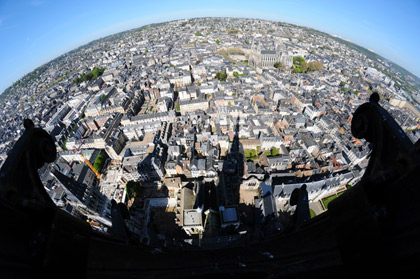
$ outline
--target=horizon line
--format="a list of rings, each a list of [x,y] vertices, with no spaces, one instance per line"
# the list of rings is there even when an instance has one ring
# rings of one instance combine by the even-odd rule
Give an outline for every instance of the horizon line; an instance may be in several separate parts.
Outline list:
[[[165,21],[155,22],[149,23],[135,27],[119,31],[109,34],[93,39],[86,43],[82,43],[70,50],[64,52],[56,57],[52,58],[36,67],[32,70],[28,72],[13,82],[1,92],[0,91],[0,96],[17,82],[25,77],[39,68],[52,62],[69,53],[85,46],[96,41],[102,40],[115,35],[122,33],[128,32],[147,26],[155,24],[161,24],[168,23],[176,21],[185,20],[199,19],[212,18],[226,18],[243,19],[254,20],[269,21],[283,23],[295,26],[302,28],[308,28],[328,35],[334,38],[338,38],[347,42],[363,48],[375,55],[376,55],[396,65],[404,70],[419,80],[417,81],[420,82],[420,76],[418,76],[409,70],[393,61],[370,49],[356,43],[339,35],[331,34],[321,30],[315,29],[311,27],[288,22],[279,20],[257,18],[253,17],[243,17],[221,16],[204,16],[202,17],[190,17],[174,19],[169,20]]]

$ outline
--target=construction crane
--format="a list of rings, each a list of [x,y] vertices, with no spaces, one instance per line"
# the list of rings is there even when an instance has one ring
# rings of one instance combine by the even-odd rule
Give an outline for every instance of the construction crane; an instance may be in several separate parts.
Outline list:
[[[72,162],[70,160],[70,162],[67,167],[64,174],[67,175],[68,174],[71,167]]]
[[[84,143],[84,141],[82,141],[78,148],[75,146],[74,146],[79,155],[82,159],[86,165],[88,165],[90,169],[94,172],[97,178],[100,179],[101,177],[100,173],[96,170],[90,162],[81,152],[81,147]]]

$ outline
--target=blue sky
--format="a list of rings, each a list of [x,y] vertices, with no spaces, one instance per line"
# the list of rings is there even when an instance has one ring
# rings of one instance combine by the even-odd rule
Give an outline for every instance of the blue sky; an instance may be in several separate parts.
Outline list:
[[[364,47],[368,48],[402,66],[420,77],[420,0],[384,0],[380,1],[360,0],[346,1],[342,0],[294,1],[290,0],[280,1],[246,1],[221,1],[217,0],[205,1],[164,1],[154,0],[150,1],[100,0],[69,1],[53,0],[0,0],[0,92],[27,73],[64,53],[93,40],[108,35],[148,24],[184,18],[214,16],[248,17],[282,21],[310,27],[334,35],[338,35]]]

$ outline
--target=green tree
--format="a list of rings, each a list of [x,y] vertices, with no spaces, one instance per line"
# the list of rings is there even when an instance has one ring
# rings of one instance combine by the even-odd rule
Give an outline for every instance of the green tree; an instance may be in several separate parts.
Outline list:
[[[142,195],[143,191],[143,189],[139,181],[135,181],[131,180],[127,182],[126,186],[126,190],[128,198],[129,199],[135,198],[136,197]]]
[[[294,56],[293,59],[293,63],[294,65],[298,65],[302,63],[303,62],[305,62],[304,58],[300,56]]]
[[[92,71],[92,76],[93,74],[94,79],[96,79],[104,73],[105,69],[106,68],[99,68],[95,67]]]
[[[100,153],[95,160],[94,164],[94,168],[99,172],[102,170],[104,163],[107,158],[108,157],[101,153]]]
[[[293,69],[295,73],[302,73],[302,69],[301,68],[297,66],[293,66]]]
[[[220,40],[218,39],[217,39],[214,41],[218,44],[220,44]]]
[[[225,82],[227,78],[227,73],[223,71],[219,71],[219,73],[218,71],[215,77],[217,79],[220,81]]]
[[[318,71],[323,68],[323,63],[319,61],[312,61],[307,63],[307,71]]]
[[[294,56],[293,59],[293,65],[292,67],[295,73],[300,73],[304,72],[307,68],[307,66],[305,60],[300,56]]]
[[[294,56],[293,59],[293,64],[292,69],[293,67],[294,72],[299,73],[305,73],[309,72],[318,71],[323,68],[323,63],[319,61],[315,61],[307,62],[300,56]]]
[[[68,139],[65,139],[62,145],[63,150],[68,150],[66,146],[67,140]]]
[[[93,75],[92,72],[88,71],[90,72],[87,72],[84,76],[84,80],[87,80],[85,81],[89,80],[89,81],[93,79]]]
[[[258,151],[254,149],[246,149],[244,150],[245,156],[248,160],[253,160],[257,158],[258,158]]]
[[[275,64],[274,62],[274,67],[278,69],[285,69],[285,65],[281,62],[276,62]]]
[[[195,34],[195,36],[202,36],[202,34],[201,33],[197,31]]]
[[[302,63],[301,61],[300,68],[303,73],[306,73],[308,70],[308,65],[304,60]]]
[[[274,156],[278,155],[279,153],[279,149],[275,147],[274,146],[271,150],[271,155]]]
[[[84,81],[88,81],[97,79],[98,77],[102,75],[105,70],[105,68],[99,68],[95,67],[92,71],[89,71],[85,73],[83,73],[78,77],[74,79],[74,83],[78,84]]]

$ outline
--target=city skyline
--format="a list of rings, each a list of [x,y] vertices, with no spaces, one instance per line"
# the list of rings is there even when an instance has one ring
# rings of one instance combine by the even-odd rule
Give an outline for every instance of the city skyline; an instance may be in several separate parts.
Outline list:
[[[420,77],[420,50],[414,47],[420,43],[420,22],[418,18],[420,11],[420,3],[415,1],[405,1],[401,3],[390,1],[381,2],[373,1],[367,3],[360,1],[348,3],[339,3],[328,1],[307,1],[303,2],[285,1],[267,1],[255,3],[247,1],[225,3],[220,1],[200,4],[200,7],[195,7],[192,1],[183,1],[175,3],[164,1],[149,3],[136,3],[128,1],[116,6],[107,1],[83,3],[79,2],[66,3],[34,0],[35,1],[7,1],[0,4],[0,36],[6,40],[0,47],[1,74],[0,93],[20,78],[45,63],[69,51],[96,39],[141,26],[183,18],[204,17],[233,17],[256,18],[279,21],[305,26],[336,35],[369,49],[403,67],[414,74]]]

